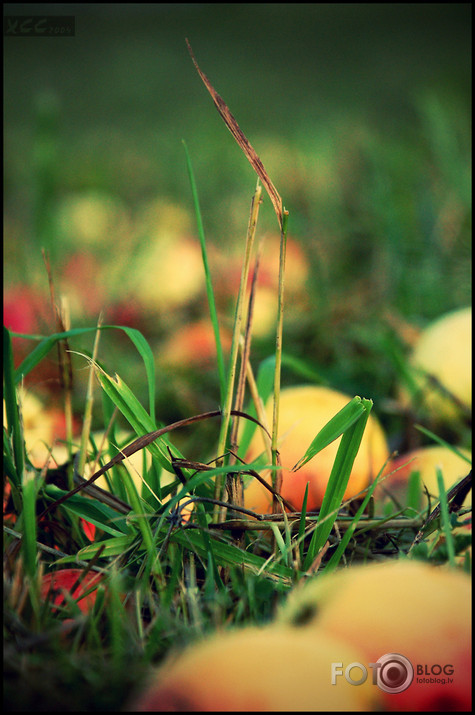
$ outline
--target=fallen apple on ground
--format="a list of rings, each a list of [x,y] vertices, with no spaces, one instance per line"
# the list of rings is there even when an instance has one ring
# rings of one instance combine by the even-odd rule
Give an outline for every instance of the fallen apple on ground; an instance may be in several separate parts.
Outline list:
[[[409,363],[418,391],[414,399],[417,403],[421,402],[435,421],[450,421],[456,419],[465,407],[468,412],[471,408],[472,340],[472,313],[471,306],[446,314],[429,325],[420,335],[409,358]],[[407,388],[401,388],[399,398],[402,405],[407,407],[412,403]]]
[[[216,365],[217,358],[216,339],[212,325],[209,320],[198,320],[198,321],[177,327],[160,348],[158,359],[161,365],[172,366],[176,369],[198,367],[204,368]],[[222,347],[227,352],[231,345],[231,335],[226,331],[222,329],[220,336]]]
[[[319,431],[350,401],[351,397],[327,387],[306,385],[281,389],[280,397],[279,429],[280,439],[278,447],[282,464],[282,482],[281,495],[297,509],[301,508],[306,486],[309,482],[307,510],[315,510],[321,506],[341,437],[333,442],[311,459],[306,465],[294,472],[290,471],[303,455]],[[356,495],[369,485],[382,468],[389,455],[385,434],[376,417],[370,414],[344,497],[348,499]],[[244,491],[246,507],[258,513],[269,513],[272,509],[272,494],[254,478]],[[246,462],[254,461],[265,448],[261,432],[255,433],[246,456]],[[272,425],[272,398],[266,405],[267,424]]]
[[[50,465],[65,463],[67,456],[67,451],[63,443],[66,438],[66,423],[64,411],[55,406],[47,407],[41,399],[30,390],[21,388],[18,392],[18,402],[21,414],[26,451],[29,459],[34,466],[42,469],[49,461]],[[80,426],[78,420],[73,418],[73,428],[74,436],[78,435]],[[4,405],[4,425],[6,419]]]
[[[465,573],[457,570],[432,566],[425,563],[405,559],[352,567],[328,576],[323,573],[312,581],[293,591],[277,616],[277,622],[293,626],[308,635],[313,632],[317,643],[322,630],[342,639],[364,652],[365,664],[375,663],[385,655],[394,656],[394,668],[398,669],[397,654],[408,658],[414,670],[414,679],[404,692],[383,692],[385,707],[390,710],[407,711],[448,711],[471,710],[471,580]]]
[[[183,653],[170,657],[155,674],[143,693],[139,694],[127,710],[140,712],[175,711],[256,712],[271,711],[370,711],[378,704],[380,692],[368,681],[357,688],[343,679],[335,685],[331,684],[331,662],[353,662],[362,660],[361,652],[341,640],[322,632],[318,638],[310,638],[289,628],[272,625],[264,627],[249,627],[234,631],[219,633],[188,647]]]
[[[410,475],[415,472],[419,472],[422,489],[421,493],[422,501],[419,508],[426,508],[428,501],[424,487],[434,499],[433,503],[439,499],[439,492],[437,478],[437,467],[441,469],[446,490],[448,490],[468,474],[471,465],[463,458],[447,447],[440,445],[431,445],[419,448],[405,454],[399,455],[390,461],[385,471],[389,476],[377,486],[373,494],[377,513],[383,513],[385,503],[396,501],[402,507],[406,506]],[[458,447],[459,452],[470,458],[470,451]],[[465,499],[464,505],[468,507],[471,503],[470,492]]]
[[[102,574],[92,571],[84,573],[82,569],[76,568],[66,568],[45,574],[42,580],[41,591],[41,598],[48,601],[55,607],[67,605],[68,601],[65,592],[70,593],[71,597],[76,601],[78,606],[83,613],[88,613],[93,607],[95,603],[97,595],[97,587],[103,580]]]

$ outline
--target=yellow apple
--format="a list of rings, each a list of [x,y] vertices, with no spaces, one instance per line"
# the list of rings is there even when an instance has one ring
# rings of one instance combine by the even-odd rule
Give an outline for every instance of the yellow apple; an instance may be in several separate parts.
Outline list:
[[[138,259],[136,269],[140,279],[135,286],[135,293],[138,300],[143,306],[152,311],[166,312],[180,307],[197,299],[198,295],[204,290],[205,282],[201,250],[198,242],[186,236],[167,236],[150,244],[146,253]]]
[[[251,627],[221,633],[194,644],[177,656],[171,656],[152,678],[150,683],[130,706],[129,711],[217,711],[227,712],[300,711],[371,711],[378,703],[380,695],[369,679],[360,686],[355,686],[340,677],[334,686],[331,682],[332,662],[361,663],[362,656],[359,650],[323,632],[316,638],[310,638],[289,628],[271,626]]]
[[[469,411],[471,407],[472,339],[471,335],[472,313],[471,306],[444,315],[426,328],[419,337],[409,358],[409,364],[413,372],[413,377],[420,392],[415,399],[420,400],[435,421],[449,421],[455,419],[461,412],[461,406]],[[400,401],[405,407],[411,403],[406,389],[402,388],[400,392]]]
[[[470,472],[470,465],[467,461],[447,447],[440,445],[431,445],[419,448],[398,456],[390,461],[385,471],[389,476],[376,487],[374,494],[377,511],[381,511],[385,505],[393,496],[402,507],[406,506],[409,480],[412,473],[419,472],[422,490],[422,499],[421,508],[427,506],[427,497],[423,487],[425,486],[432,497],[438,502],[439,492],[437,480],[437,466],[441,469],[445,487],[447,491]],[[468,450],[461,448],[457,450],[471,459],[471,455]],[[464,505],[468,507],[471,503],[470,492],[465,499]]]
[[[350,401],[351,397],[327,387],[306,385],[281,389],[280,398],[279,429],[279,449],[282,465],[282,496],[294,506],[296,510],[300,510],[306,486],[309,482],[307,510],[315,510],[321,506],[340,440],[334,441],[296,472],[289,471],[304,454],[319,431]],[[345,494],[345,500],[353,497],[370,484],[383,466],[389,455],[385,434],[376,417],[371,413],[359,449]],[[260,513],[271,512],[272,495],[254,478],[245,490],[245,507]],[[264,449],[264,443],[260,430],[254,436],[246,456],[248,462],[257,458]],[[266,406],[267,425],[272,425],[272,398]]]
[[[125,233],[130,231],[129,219],[124,205],[118,200],[117,196],[99,192],[89,192],[80,194],[68,196],[59,207],[58,216],[61,233],[66,239],[73,242],[75,246],[94,246],[108,242],[113,235],[115,243]]]
[[[414,679],[404,692],[382,692],[388,710],[435,711],[470,710],[471,694],[471,580],[465,573],[409,560],[400,560],[352,567],[328,576],[323,574],[302,587],[294,589],[278,615],[277,622],[294,626],[296,630],[314,635],[317,643],[322,630],[345,640],[356,648],[364,651],[365,664],[374,663],[387,655],[385,669],[393,663],[397,672],[398,655],[408,658],[414,670]],[[391,680],[392,675],[389,669],[387,681]]]
[[[66,437],[66,425],[64,413],[59,407],[55,406],[48,407],[41,399],[30,390],[20,388],[18,392],[18,403],[20,408],[22,424],[26,450],[29,459],[34,466],[41,469],[49,462],[49,466],[65,463],[67,456],[67,450],[63,443]],[[76,437],[79,430],[78,420],[73,419],[73,429]],[[4,402],[4,425],[6,422],[6,410]]]

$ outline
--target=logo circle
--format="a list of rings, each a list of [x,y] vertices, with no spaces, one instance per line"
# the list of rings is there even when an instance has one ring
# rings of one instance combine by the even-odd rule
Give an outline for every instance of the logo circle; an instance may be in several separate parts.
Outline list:
[[[377,684],[380,689],[388,693],[400,693],[406,690],[412,683],[414,676],[414,670],[410,661],[404,656],[400,654],[390,653],[380,657],[377,662],[380,666],[377,671]]]

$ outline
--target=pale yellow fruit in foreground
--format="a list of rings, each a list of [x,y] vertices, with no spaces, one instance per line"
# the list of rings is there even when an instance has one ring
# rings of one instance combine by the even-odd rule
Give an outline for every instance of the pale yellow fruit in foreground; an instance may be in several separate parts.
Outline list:
[[[471,409],[472,399],[471,393],[472,389],[472,311],[470,306],[444,315],[426,328],[421,334],[409,359],[410,365],[414,370],[414,378],[421,390],[422,402],[434,420],[452,420],[461,412],[456,400],[467,409]],[[401,390],[401,403],[407,406],[410,402],[406,390]],[[444,393],[444,389],[454,396],[455,401]],[[442,391],[434,382],[431,377],[443,387]]]
[[[342,641],[324,633],[311,638],[287,628],[268,626],[264,628],[252,627],[220,634],[191,646],[176,658],[170,658],[157,673],[147,689],[131,704],[130,711],[225,711],[249,712],[254,711],[370,711],[379,699],[379,690],[368,681],[357,688],[340,678],[336,685],[331,684],[331,662],[361,662],[361,652]]]
[[[440,445],[433,445],[420,448],[399,456],[390,461],[385,471],[389,476],[375,489],[374,496],[376,507],[380,509],[384,502],[390,501],[392,495],[402,507],[406,505],[410,475],[414,472],[419,472],[422,490],[422,499],[421,508],[427,506],[427,498],[423,487],[425,486],[432,497],[438,501],[439,493],[437,478],[437,467],[441,470],[446,491],[467,475],[470,470],[470,463],[447,447]],[[467,449],[457,448],[462,453],[470,459],[471,455]],[[469,506],[471,502],[470,492],[465,499],[464,506]]]
[[[402,693],[383,694],[387,708],[397,710],[422,710],[445,711],[470,709],[471,689],[471,580],[465,573],[408,560],[401,560],[348,568],[333,575],[316,577],[312,582],[292,593],[278,616],[278,621],[285,624],[293,624],[296,630],[314,635],[317,643],[322,630],[344,639],[356,648],[363,650],[366,663],[374,663],[385,654],[399,654],[409,658],[416,674],[418,666],[422,667],[425,679],[435,672],[439,682],[421,682],[416,675],[411,685]],[[441,670],[445,666],[450,666],[452,682],[441,683]]]
[[[332,468],[341,438],[330,444],[296,472],[290,471],[304,454],[317,434],[352,398],[330,388],[319,386],[299,386],[282,389],[280,396],[279,431],[279,449],[282,465],[282,496],[298,510],[301,508],[307,482],[309,486],[307,510],[315,510],[321,506]],[[381,469],[389,455],[385,434],[376,417],[371,412],[344,497],[349,499],[368,486]],[[268,513],[271,509],[272,495],[254,479],[245,490],[245,506],[257,512]],[[262,436],[259,429],[254,436],[246,456],[247,463],[256,458],[265,449]],[[271,426],[273,403],[272,398],[266,406],[267,424]]]

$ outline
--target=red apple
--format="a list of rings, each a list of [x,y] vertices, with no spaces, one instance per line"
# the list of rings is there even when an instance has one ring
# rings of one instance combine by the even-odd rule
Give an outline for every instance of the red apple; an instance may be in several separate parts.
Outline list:
[[[177,327],[175,331],[168,339],[160,350],[159,358],[161,362],[181,368],[200,367],[206,367],[216,364],[216,346],[215,337],[212,325],[209,320],[200,320],[196,322]],[[231,341],[228,331],[220,331],[220,337],[223,350],[229,350]]]
[[[82,569],[74,568],[66,568],[45,574],[42,580],[41,591],[41,596],[43,600],[47,599],[54,606],[63,606],[68,604],[63,591],[69,592],[83,613],[87,613],[93,608],[97,594],[97,587],[104,578],[100,573],[90,571],[84,574]],[[89,593],[86,592],[93,588]]]

